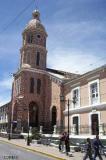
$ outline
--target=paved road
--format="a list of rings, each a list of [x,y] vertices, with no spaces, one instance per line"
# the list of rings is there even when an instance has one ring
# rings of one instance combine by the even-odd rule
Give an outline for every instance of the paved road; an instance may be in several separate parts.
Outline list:
[[[0,143],[0,160],[53,160],[52,158],[44,156],[45,155],[41,155],[35,152],[32,152],[26,149],[26,150],[15,146],[13,145],[1,142]]]

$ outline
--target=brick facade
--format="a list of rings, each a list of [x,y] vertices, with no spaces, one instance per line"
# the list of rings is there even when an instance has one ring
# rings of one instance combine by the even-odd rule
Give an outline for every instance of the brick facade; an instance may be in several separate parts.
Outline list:
[[[61,80],[50,74],[51,70],[46,68],[46,59],[47,55],[46,44],[46,40],[47,34],[45,29],[40,20],[40,16],[38,11],[34,11],[33,14],[33,18],[28,24],[24,30],[22,35],[23,39],[23,46],[21,47],[20,54],[21,52],[20,68],[14,76],[13,90],[12,99],[12,109],[11,113],[13,114],[13,116],[11,115],[12,119],[12,121],[17,121],[17,126],[16,130],[20,132],[22,127],[24,127],[25,131],[28,126],[28,117],[29,119],[29,126],[32,127],[38,127],[38,129],[40,125],[42,125],[49,129],[50,125],[55,125],[57,122],[59,126],[60,124],[61,113],[60,104],[60,96]],[[33,80],[33,91],[32,93],[30,92],[31,82],[30,83],[31,77]],[[38,84],[38,80],[39,80],[41,84],[40,89],[40,93],[37,93]],[[57,112],[53,113],[52,108],[56,106],[56,111]],[[29,111],[29,118],[28,115],[28,109]],[[34,110],[34,106],[36,110],[35,112]],[[41,55],[36,55],[39,54]],[[55,117],[52,116],[54,115]]]

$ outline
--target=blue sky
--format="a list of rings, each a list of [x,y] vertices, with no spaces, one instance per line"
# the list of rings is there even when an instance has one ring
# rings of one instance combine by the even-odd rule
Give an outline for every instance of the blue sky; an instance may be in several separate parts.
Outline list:
[[[59,69],[71,72],[79,73],[83,73],[100,66],[106,64],[106,4],[106,0],[52,0],[7,0],[0,0],[0,105],[4,104],[10,100],[11,95],[12,73],[16,72],[19,66],[19,59],[20,54],[19,50],[22,45],[22,39],[21,34],[25,26],[32,17],[32,11],[35,9],[36,5],[34,1],[36,1],[41,14],[41,20],[43,24],[44,24],[48,34],[47,46],[48,54],[47,65],[52,68]],[[15,17],[26,7],[28,8],[23,14],[18,16],[14,22],[12,22]]]

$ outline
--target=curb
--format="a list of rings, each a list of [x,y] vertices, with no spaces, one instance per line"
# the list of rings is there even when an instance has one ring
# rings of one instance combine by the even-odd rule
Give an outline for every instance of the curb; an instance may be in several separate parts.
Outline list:
[[[16,144],[14,144],[14,143],[3,140],[0,140],[2,142],[14,145],[18,147],[22,148],[26,150],[26,149],[30,151],[38,153],[52,158],[59,160],[65,160],[67,159],[60,158],[51,154],[50,154],[43,152],[33,149],[29,148]]]

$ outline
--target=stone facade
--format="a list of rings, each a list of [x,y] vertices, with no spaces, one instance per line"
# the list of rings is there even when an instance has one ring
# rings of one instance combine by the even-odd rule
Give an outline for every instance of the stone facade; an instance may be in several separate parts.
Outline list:
[[[71,100],[70,105],[70,111],[69,109],[70,115],[70,134],[72,134],[72,129],[75,123],[76,126],[77,134],[87,134],[91,135],[100,134],[101,130],[100,128],[102,123],[103,134],[106,134],[106,124],[105,120],[106,112],[106,66],[103,66],[90,72],[84,74],[80,76],[80,77],[73,81],[68,82],[70,83],[65,84],[66,88],[65,90],[69,89],[69,93],[67,94],[66,92],[66,99],[70,98],[72,101],[74,94],[75,89],[77,91],[77,95],[76,103],[79,105],[73,105],[73,103]],[[67,105],[66,108],[64,112],[65,118],[65,124],[67,127]],[[69,88],[70,86],[70,90]]]
[[[11,105],[12,104],[8,103],[0,107],[0,131],[2,132],[6,132],[8,129],[9,116],[10,112],[9,114],[9,109]]]

